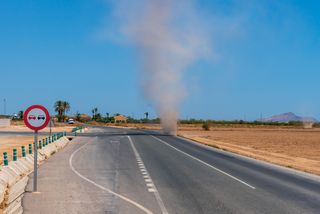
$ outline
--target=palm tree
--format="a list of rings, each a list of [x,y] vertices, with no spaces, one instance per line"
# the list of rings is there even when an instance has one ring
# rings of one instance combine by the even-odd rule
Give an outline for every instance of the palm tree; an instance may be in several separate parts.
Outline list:
[[[59,100],[55,102],[54,107],[55,112],[57,112],[58,116],[58,121],[61,122],[62,120],[64,110],[63,107],[63,101]]]
[[[81,120],[81,115],[77,110],[76,116],[76,120],[79,121]]]
[[[69,102],[65,101],[57,100],[59,101],[56,101],[54,105],[55,111],[56,112],[58,113],[58,120],[59,122],[64,121],[66,112],[68,112],[70,109],[71,108]]]
[[[22,111],[22,110],[18,112],[18,117],[21,121],[23,119],[24,111]]]
[[[65,101],[63,101],[63,122],[65,119],[66,111],[67,113],[70,109],[70,105],[69,102]]]
[[[96,118],[96,116],[98,112],[98,108],[96,107],[91,110],[91,111],[93,115],[92,118],[94,121]]]
[[[144,115],[145,115],[145,119],[148,120],[149,113],[147,112],[145,112]]]

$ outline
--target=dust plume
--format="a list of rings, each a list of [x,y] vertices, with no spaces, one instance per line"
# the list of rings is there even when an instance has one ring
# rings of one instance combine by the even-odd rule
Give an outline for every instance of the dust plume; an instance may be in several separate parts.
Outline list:
[[[208,37],[203,22],[192,1],[188,0],[115,0],[112,1],[119,29],[125,40],[135,47],[138,54],[138,58],[141,62],[141,82],[144,94],[148,100],[152,103],[161,120],[162,127],[164,132],[170,134],[175,134],[177,129],[177,121],[179,117],[179,111],[181,103],[187,94],[186,86],[183,83],[184,74],[188,67],[198,60],[208,55],[209,51]]]

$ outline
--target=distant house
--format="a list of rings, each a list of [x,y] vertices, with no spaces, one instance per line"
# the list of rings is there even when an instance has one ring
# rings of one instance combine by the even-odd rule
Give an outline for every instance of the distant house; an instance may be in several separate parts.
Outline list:
[[[117,123],[127,123],[128,118],[122,115],[116,115],[118,116],[114,116],[114,122]]]
[[[314,122],[310,121],[307,121],[303,122],[303,125],[305,129],[312,129],[314,124]]]

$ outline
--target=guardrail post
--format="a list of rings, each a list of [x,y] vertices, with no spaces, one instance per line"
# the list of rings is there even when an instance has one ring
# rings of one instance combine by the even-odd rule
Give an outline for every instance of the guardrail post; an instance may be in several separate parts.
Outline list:
[[[8,166],[8,153],[7,152],[3,152],[3,158],[4,166]]]
[[[13,150],[13,161],[17,161],[17,150],[15,147]]]
[[[32,144],[29,144],[29,148],[28,146],[29,150],[29,154],[32,154]]]
[[[22,152],[22,157],[26,157],[26,155],[25,146],[21,146]]]

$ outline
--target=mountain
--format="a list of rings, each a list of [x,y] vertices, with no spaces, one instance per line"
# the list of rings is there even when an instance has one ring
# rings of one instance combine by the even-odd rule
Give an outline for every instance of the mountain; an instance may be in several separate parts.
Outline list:
[[[318,122],[315,118],[311,117],[304,117],[298,116],[291,112],[290,112],[282,114],[278,115],[277,115],[267,118],[265,118],[257,120],[257,121],[264,122],[280,122],[284,123],[292,121],[310,122]]]

